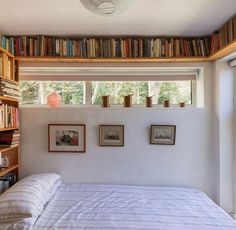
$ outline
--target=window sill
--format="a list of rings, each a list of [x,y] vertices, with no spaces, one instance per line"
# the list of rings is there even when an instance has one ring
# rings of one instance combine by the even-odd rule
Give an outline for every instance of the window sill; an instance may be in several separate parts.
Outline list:
[[[152,107],[147,107],[144,105],[135,105],[132,107],[128,108],[124,107],[121,105],[111,105],[111,107],[105,108],[104,108],[99,105],[63,105],[57,108],[53,108],[46,105],[20,105],[20,109],[74,109],[97,110],[140,110],[180,110],[199,109],[203,109],[203,107],[196,107],[192,105],[187,105],[184,107],[180,107],[176,105],[175,105],[168,107],[164,107],[161,105],[155,105]]]

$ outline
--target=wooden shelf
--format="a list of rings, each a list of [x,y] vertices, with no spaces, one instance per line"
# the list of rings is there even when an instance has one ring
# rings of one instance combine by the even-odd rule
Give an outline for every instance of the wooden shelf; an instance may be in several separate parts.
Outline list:
[[[215,53],[212,55],[208,57],[184,57],[162,58],[80,58],[58,57],[41,57],[17,56],[16,55],[15,60],[22,62],[32,62],[53,63],[156,63],[189,62],[203,62],[214,61],[224,57],[233,52],[236,51],[236,40],[233,41],[233,42],[219,50]],[[7,51],[0,47],[0,51],[4,52],[5,53],[9,56],[13,58],[15,57]]]
[[[186,62],[199,62],[208,61],[208,57],[190,57],[160,58],[82,58],[52,57],[26,57],[19,56],[15,57],[15,59],[21,62],[31,62],[60,63],[157,63]]]
[[[12,58],[14,58],[14,56],[12,54],[1,47],[0,48],[0,52],[2,52],[6,54],[8,56]]]
[[[2,79],[14,84],[19,85],[19,82],[16,81],[5,77],[4,76],[0,76],[0,79]]]
[[[3,156],[7,156],[9,160],[10,164],[10,166],[6,168],[0,168],[0,176],[3,176],[10,172],[15,172],[18,179],[19,175],[19,170],[20,166],[19,159],[20,161],[19,145],[15,145],[11,147],[9,146],[0,146],[0,152],[1,152]],[[3,75],[0,76],[0,80],[4,80],[15,85],[19,85],[19,83],[12,79],[18,79],[18,69],[19,67],[17,62],[15,62],[15,59],[13,55],[7,51],[0,47],[0,52],[5,54],[4,57],[7,56],[7,60],[11,62],[10,68],[10,78],[5,77],[9,74],[4,73],[2,70],[3,74]],[[0,96],[0,102],[3,104],[7,104],[14,107],[18,108],[19,106],[19,99],[14,98],[10,96]],[[2,132],[2,135],[5,136],[5,131],[12,131],[20,129],[17,127],[11,127],[9,128],[0,128],[0,132]],[[1,63],[3,65],[3,69],[8,67],[5,67],[5,63]]]
[[[41,57],[17,56],[16,55],[15,60],[22,62],[32,62],[53,63],[156,63],[189,62],[209,62],[217,60],[226,56],[231,53],[236,51],[236,40],[233,41],[233,42],[219,50],[215,53],[208,57],[184,57],[162,58],[80,58],[58,57]],[[0,51],[4,52],[11,57],[15,57],[14,56],[2,48],[0,46]]]
[[[11,97],[5,96],[0,96],[0,100],[5,101],[13,102],[17,102],[18,104],[19,100]]]
[[[221,49],[212,55],[208,57],[185,57],[163,58],[82,58],[50,57],[16,57],[15,59],[21,62],[30,62],[61,63],[161,63],[182,62],[209,62],[217,60],[222,58],[230,54],[231,53],[236,51],[236,40],[233,41],[233,42],[226,46]]]
[[[7,168],[1,168],[0,171],[0,176],[3,176],[8,173],[14,170],[19,168],[19,167],[18,163],[17,165],[11,165]]]
[[[1,153],[6,152],[10,150],[15,149],[19,147],[19,145],[17,145],[10,147],[6,147],[0,146],[0,151]]]
[[[236,51],[236,40],[233,41],[233,42],[225,46],[219,50],[209,57],[209,61],[214,61],[222,58]]]
[[[13,127],[11,128],[0,128],[0,132],[5,131],[18,130],[18,128],[17,127]]]

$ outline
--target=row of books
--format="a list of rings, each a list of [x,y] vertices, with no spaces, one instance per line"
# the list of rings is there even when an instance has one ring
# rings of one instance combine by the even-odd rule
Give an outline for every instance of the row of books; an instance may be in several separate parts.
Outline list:
[[[9,81],[8,80],[4,78],[0,78],[0,96],[6,96],[11,97],[17,99],[19,99],[20,95],[19,97],[19,84],[15,82]]]
[[[0,53],[0,76],[2,76],[6,78],[14,80],[12,78],[13,74],[12,73],[12,69],[13,61],[9,59],[9,57],[4,53]]]
[[[211,43],[211,52],[212,54],[216,52],[218,50],[234,41],[236,38],[236,15],[229,20],[217,31],[212,34]]]
[[[0,132],[0,146],[5,146],[12,147],[18,145],[20,141],[20,134],[19,130],[15,130],[13,131],[9,131],[2,133],[4,132]]]
[[[16,173],[12,172],[11,173],[7,173],[6,175],[0,177],[0,193],[2,193],[8,189],[10,187],[16,183],[17,179]]]
[[[112,38],[108,39],[98,38],[92,38],[70,39],[60,38],[45,36],[21,36],[11,37],[1,36],[1,41],[2,47],[10,51],[14,56],[37,56],[68,57],[91,58],[141,58],[145,57],[150,58],[157,58],[164,57],[162,58],[178,57],[201,56],[209,56],[210,52],[210,37],[198,38]]]
[[[0,104],[0,128],[14,128],[19,126],[19,112],[18,108],[15,107],[7,104],[2,104],[4,103]]]

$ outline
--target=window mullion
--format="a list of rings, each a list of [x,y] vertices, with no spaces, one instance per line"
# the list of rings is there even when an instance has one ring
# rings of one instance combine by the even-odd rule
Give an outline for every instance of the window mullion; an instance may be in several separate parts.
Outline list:
[[[92,82],[90,81],[86,81],[84,85],[85,85],[85,89],[84,93],[85,91],[84,100],[84,104],[87,105],[92,105]]]

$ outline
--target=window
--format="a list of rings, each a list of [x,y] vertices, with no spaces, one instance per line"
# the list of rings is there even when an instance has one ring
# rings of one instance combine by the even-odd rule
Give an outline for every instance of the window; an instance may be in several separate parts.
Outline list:
[[[20,81],[20,97],[21,95],[20,103],[23,105],[32,104],[41,105],[46,104],[47,95],[52,92],[55,91],[59,94],[60,94],[62,98],[62,102],[64,105],[68,105],[83,104],[85,99],[84,98],[84,82],[72,81]]]
[[[189,80],[175,81],[94,81],[90,82],[78,81],[34,81],[31,80],[27,81],[20,81],[21,105],[33,104],[40,105],[46,104],[46,100],[47,96],[50,92],[55,91],[62,96],[62,104],[67,105],[77,105],[86,104],[85,98],[91,95],[90,100],[94,105],[101,105],[101,96],[106,95],[110,95],[110,103],[119,105],[123,103],[123,97],[129,94],[133,94],[133,103],[139,105],[144,105],[146,101],[146,96],[153,95],[153,104],[163,104],[164,100],[169,99],[172,105],[176,105],[183,101],[189,105],[193,104],[192,96],[193,86],[193,81]]]
[[[101,104],[101,96],[106,95],[110,95],[110,104],[123,104],[123,97],[129,94],[133,94],[133,103],[139,105],[145,104],[146,100],[146,96],[153,95],[153,104],[163,104],[164,100],[169,99],[171,104],[175,105],[181,102],[185,102],[187,104],[192,104],[192,81],[187,81],[130,81],[126,82],[122,81],[105,81],[107,82],[96,81],[92,82],[92,104]]]

